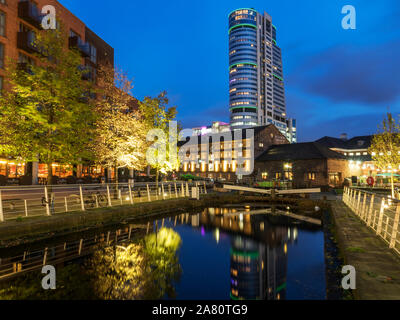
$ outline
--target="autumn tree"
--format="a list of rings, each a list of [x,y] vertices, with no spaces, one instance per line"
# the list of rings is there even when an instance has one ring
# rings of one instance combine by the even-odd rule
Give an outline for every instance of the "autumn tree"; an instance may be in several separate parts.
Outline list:
[[[92,83],[83,79],[87,71],[81,67],[83,61],[80,54],[76,49],[71,50],[65,45],[68,41],[67,34],[62,30],[45,30],[37,33],[36,38],[31,44],[37,51],[35,63],[27,63],[23,69],[14,61],[10,61],[7,70],[7,84],[9,88],[0,99],[0,128],[2,133],[0,147],[0,153],[15,157],[19,157],[27,161],[41,161],[47,164],[48,174],[48,184],[52,184],[52,162],[58,162],[72,164],[77,164],[83,159],[90,159],[92,155],[88,147],[90,140],[93,136],[94,124],[96,117],[90,97]]]
[[[142,118],[139,112],[133,108],[134,101],[131,92],[133,84],[126,74],[120,70],[115,69],[109,65],[102,65],[99,70],[98,75],[98,92],[97,111],[100,116],[96,124],[96,136],[93,142],[93,148],[97,161],[101,164],[108,167],[114,167],[116,174],[116,180],[118,184],[118,169],[125,167],[132,169],[139,170],[143,169],[146,164],[145,152],[147,144],[146,139],[146,134],[148,130],[147,124]]]
[[[179,125],[176,125],[176,129],[171,126],[177,115],[176,106],[168,107],[169,101],[167,97],[167,93],[164,91],[154,98],[150,97],[145,97],[143,101],[139,103],[139,108],[144,120],[153,131],[147,136],[150,141],[155,142],[151,148],[150,147],[147,153],[147,159],[150,164],[156,171],[156,177],[157,191],[160,172],[165,175],[179,169],[179,164],[176,147],[177,139],[177,134]]]
[[[399,125],[390,113],[387,113],[387,116],[379,127],[378,132],[375,136],[374,134],[369,150],[368,150],[376,164],[376,166],[382,170],[386,170],[390,173],[391,185],[391,193],[393,198],[395,197],[394,188],[394,181],[393,174],[398,168],[400,164],[400,129]]]

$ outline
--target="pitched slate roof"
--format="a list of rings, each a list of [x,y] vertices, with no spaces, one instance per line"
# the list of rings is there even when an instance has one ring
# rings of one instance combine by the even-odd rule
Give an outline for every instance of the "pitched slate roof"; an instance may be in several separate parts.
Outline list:
[[[362,149],[366,149],[369,148],[371,144],[372,136],[364,136],[352,137],[354,138],[348,140],[344,140],[337,138],[326,136],[316,141],[315,142],[319,143],[329,148],[334,148],[350,150]]]
[[[315,142],[309,142],[307,143],[288,144],[282,145],[276,145],[272,146],[259,156],[255,161],[262,162],[266,161],[293,160],[298,160],[321,159],[346,159],[345,156],[337,152],[331,150],[327,147],[319,143]]]

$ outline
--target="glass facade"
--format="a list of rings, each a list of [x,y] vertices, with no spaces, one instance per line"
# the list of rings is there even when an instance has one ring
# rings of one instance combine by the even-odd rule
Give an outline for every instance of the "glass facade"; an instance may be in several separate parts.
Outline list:
[[[297,142],[296,134],[291,131],[293,127],[287,118],[281,48],[277,44],[277,32],[270,16],[266,12],[263,16],[255,10],[250,8],[233,10],[229,15],[229,100],[231,117],[230,121],[233,129],[247,128],[252,126],[273,124],[287,137],[290,142]]]

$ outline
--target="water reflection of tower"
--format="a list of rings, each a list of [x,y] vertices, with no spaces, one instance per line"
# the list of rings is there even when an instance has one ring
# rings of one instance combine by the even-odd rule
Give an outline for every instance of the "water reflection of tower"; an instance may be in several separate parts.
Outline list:
[[[271,228],[267,231],[268,237],[267,245],[239,236],[234,237],[232,241],[231,256],[231,299],[243,299],[247,300],[258,299],[266,299],[270,300],[279,299],[285,299],[286,295],[287,254],[288,229],[284,227]]]

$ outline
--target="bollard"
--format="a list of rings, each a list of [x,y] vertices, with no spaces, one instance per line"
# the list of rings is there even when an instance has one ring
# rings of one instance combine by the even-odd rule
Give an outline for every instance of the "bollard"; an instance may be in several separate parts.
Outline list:
[[[178,194],[176,182],[174,182],[175,196],[177,198],[178,198]]]
[[[165,194],[164,187],[164,183],[161,184],[162,194],[162,199],[165,200]]]
[[[118,191],[118,195],[120,200],[120,204],[123,205],[122,192],[120,188]]]
[[[98,197],[97,194],[94,195],[95,197],[96,208],[100,208],[99,207]]]
[[[183,181],[181,184],[181,191],[182,197],[185,197],[185,191]]]
[[[189,186],[188,182],[186,182],[186,196],[189,197],[190,197]]]
[[[65,212],[68,212],[68,208],[67,197],[65,197]]]
[[[169,193],[169,198],[171,199],[172,198],[171,193],[171,188],[172,190],[171,184],[168,185]]]
[[[204,180],[204,194],[207,194],[207,190],[206,183]]]

